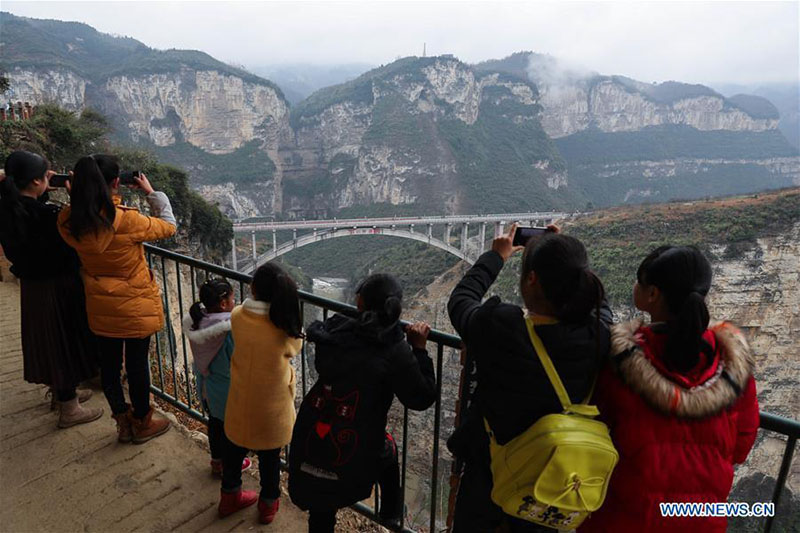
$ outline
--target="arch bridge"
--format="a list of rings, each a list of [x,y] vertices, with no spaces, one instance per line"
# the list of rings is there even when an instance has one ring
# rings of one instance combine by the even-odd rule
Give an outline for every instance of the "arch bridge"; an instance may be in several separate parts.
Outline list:
[[[568,214],[557,212],[538,212],[486,215],[436,216],[317,220],[265,221],[251,221],[234,223],[234,235],[250,233],[252,254],[247,258],[237,258],[235,237],[232,249],[232,263],[234,269],[249,273],[259,266],[289,252],[310,244],[336,238],[360,235],[386,235],[422,242],[445,251],[471,264],[485,250],[487,226],[492,226],[495,237],[502,233],[506,224],[516,222],[533,226],[544,226],[565,218]],[[258,235],[271,232],[271,247],[264,253],[258,255]],[[280,242],[279,233],[290,232],[291,239]],[[470,226],[478,228],[475,234],[470,238]]]

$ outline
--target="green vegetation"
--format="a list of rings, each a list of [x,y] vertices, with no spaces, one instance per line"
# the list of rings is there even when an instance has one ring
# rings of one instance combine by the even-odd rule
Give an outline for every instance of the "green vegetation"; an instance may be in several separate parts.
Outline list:
[[[376,272],[389,272],[397,276],[403,285],[406,297],[410,297],[429,284],[439,275],[457,263],[457,258],[445,252],[422,243],[383,236],[355,236],[334,239],[307,246],[283,256],[285,263],[299,267],[305,275],[312,277],[337,277],[351,280],[353,286],[366,275]]]
[[[674,158],[739,159],[774,157],[789,157],[798,155],[797,150],[789,144],[778,130],[759,132],[741,132],[720,130],[710,131],[700,131],[690,126],[676,125],[649,126],[639,131],[607,133],[592,128],[563,138],[556,139],[555,143],[562,155],[571,165],[580,164],[644,160],[655,161]]]
[[[773,236],[786,231],[800,220],[800,189],[796,188],[746,197],[680,204],[675,203],[612,209],[576,219],[563,226],[561,231],[580,239],[587,247],[591,266],[603,281],[611,304],[618,307],[632,306],[632,287],[638,265],[650,251],[661,245],[696,245],[713,261],[739,259],[754,248],[758,238]],[[508,301],[520,301],[518,286],[520,258],[516,256],[505,266],[492,291]],[[721,256],[715,256],[714,246],[725,246]]]
[[[271,160],[267,153],[260,149],[260,141],[252,140],[236,150],[227,154],[211,154],[187,142],[179,142],[171,146],[159,147],[153,145],[149,148],[157,153],[161,159],[168,160],[191,171],[193,183],[202,184],[218,184],[228,182],[234,182],[242,185],[267,182],[271,180],[276,169],[275,163]]]
[[[740,94],[728,98],[728,101],[745,112],[752,117],[763,119],[780,119],[780,114],[777,108],[767,99],[760,96]]]
[[[192,70],[214,70],[221,73],[239,77],[248,82],[269,86],[283,98],[283,94],[275,84],[241,69],[223,63],[202,52],[189,50],[171,50],[161,51],[149,48],[135,39],[104,34],[83,23],[24,18],[3,11],[0,15],[3,31],[3,57],[1,61],[5,69],[16,67],[29,68],[65,68],[93,81],[101,82],[111,77],[120,75],[133,76],[156,73],[176,72],[184,68]]]
[[[39,154],[48,159],[54,169],[72,168],[79,158],[87,154],[109,150],[104,138],[108,131],[108,124],[103,116],[89,109],[85,110],[79,115],[51,105],[38,106],[34,118],[22,121],[0,121],[0,157],[4,160],[13,150],[28,150]]]
[[[424,77],[421,68],[432,64],[439,58],[435,57],[420,58],[416,57],[406,57],[384,66],[369,71],[355,79],[341,84],[319,90],[292,108],[290,120],[293,128],[298,128],[309,124],[309,119],[317,115],[327,108],[338,103],[349,102],[356,104],[372,104],[374,100],[373,93],[373,83],[381,84],[381,81],[400,76],[407,81],[422,81]]]
[[[539,106],[524,106],[509,98],[503,98],[503,89],[487,90],[487,95],[481,105],[478,119],[472,126],[454,118],[444,118],[439,121],[439,128],[442,136],[449,144],[457,163],[461,190],[466,202],[462,209],[467,212],[521,212],[565,208],[578,200],[568,191],[551,189],[547,186],[545,173],[533,166],[542,162],[549,162],[548,172],[564,172],[566,166],[552,141],[543,130],[537,116]]]
[[[46,157],[55,169],[71,169],[79,158],[91,153],[109,153],[118,156],[122,168],[143,171],[156,189],[165,192],[170,199],[179,225],[179,234],[200,245],[203,256],[216,260],[222,259],[230,250],[230,243],[233,235],[231,222],[214,206],[209,204],[195,192],[189,190],[187,173],[176,167],[159,163],[153,154],[140,150],[128,150],[110,145],[105,136],[108,130],[105,118],[89,109],[77,115],[54,106],[38,106],[33,119],[22,121],[5,121],[0,124],[0,156],[4,160],[12,151],[21,149],[36,152]],[[130,199],[135,193],[123,189],[123,195]],[[172,239],[162,244],[168,246],[176,246],[176,241]]]

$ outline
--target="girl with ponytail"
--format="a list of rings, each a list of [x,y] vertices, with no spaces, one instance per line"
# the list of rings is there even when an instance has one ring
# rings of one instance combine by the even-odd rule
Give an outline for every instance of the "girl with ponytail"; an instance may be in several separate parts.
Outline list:
[[[224,432],[228,440],[223,451],[223,471],[220,502],[218,508],[219,516],[224,517],[257,502],[260,521],[265,524],[271,523],[278,511],[280,494],[280,449],[289,444],[295,419],[295,373],[290,360],[300,352],[303,337],[298,290],[294,280],[277,264],[269,263],[259,267],[255,272],[250,287],[252,296],[232,310],[230,318],[231,333],[234,346],[230,370],[230,384],[224,416]],[[258,458],[261,488],[260,493],[242,490],[241,471],[248,450],[256,451]]]
[[[554,531],[506,514],[491,499],[493,480],[490,465],[489,441],[484,420],[488,423],[498,443],[503,445],[520,435],[545,415],[562,412],[563,408],[533,346],[528,330],[528,322],[542,341],[562,382],[573,403],[580,403],[587,397],[608,351],[612,316],[606,301],[602,283],[589,267],[586,250],[579,240],[559,233],[558,227],[550,226],[544,236],[530,239],[524,248],[512,245],[517,225],[512,225],[508,233],[495,239],[491,250],[483,254],[454,289],[447,305],[453,326],[465,342],[467,355],[475,363],[477,388],[466,417],[448,442],[448,446],[464,466],[457,496],[453,528],[454,533],[506,529],[510,531]],[[514,253],[523,251],[519,287],[525,309],[501,302],[498,297],[482,300],[508,260]]]
[[[223,278],[209,278],[199,288],[199,300],[190,307],[189,312],[183,319],[183,331],[188,339],[193,358],[193,368],[198,396],[208,417],[208,439],[211,456],[211,467],[212,475],[221,477],[223,472],[223,455],[228,443],[224,430],[224,419],[226,402],[230,385],[230,371],[233,346],[230,317],[235,304],[235,296],[233,288],[229,282]],[[241,470],[247,470],[251,465],[250,459],[244,458]]]
[[[132,188],[143,191],[153,216],[145,216],[134,209],[121,205],[119,167],[114,157],[100,154],[81,158],[75,166],[71,181],[70,204],[59,215],[58,228],[63,239],[76,250],[81,261],[89,326],[98,338],[103,390],[116,422],[119,442],[143,443],[166,432],[169,428],[169,421],[154,411],[150,404],[150,383],[149,352],[151,336],[164,326],[164,316],[159,288],[145,260],[143,242],[169,238],[176,232],[176,221],[168,198],[164,193],[155,191],[144,173],[139,173]],[[126,402],[121,381],[123,353],[131,405]]]
[[[45,203],[51,174],[47,160],[37,154],[17,150],[9,155],[4,164],[5,178],[0,181],[0,244],[5,255],[12,264],[11,272],[20,279],[21,340],[24,366],[24,378],[27,382],[48,385],[53,398],[50,406],[60,405],[59,427],[64,428],[95,420],[102,415],[102,409],[81,407],[80,403],[90,399],[91,390],[76,390],[77,383],[94,377],[97,373],[97,343],[88,326],[77,254],[63,241],[57,230],[58,207]]]
[[[397,528],[403,513],[397,448],[391,434],[386,431],[387,415],[395,396],[409,409],[423,410],[432,405],[436,397],[436,383],[432,362],[425,349],[430,327],[421,321],[404,327],[401,322],[403,290],[396,278],[388,274],[373,274],[361,282],[356,290],[357,315],[352,317],[336,314],[323,322],[313,322],[308,329],[308,339],[316,345],[314,363],[320,378],[302,401],[290,448],[289,492],[293,502],[302,509],[309,510],[309,532],[314,533],[334,533],[337,510],[369,497],[376,482],[380,485],[381,498],[379,516],[386,524]]]
[[[711,287],[712,269],[708,261],[697,248],[663,246],[650,253],[639,266],[633,292],[635,307],[651,316],[649,325],[639,320],[613,326],[610,365],[601,373],[597,387],[597,404],[608,424],[620,457],[603,507],[584,523],[579,531],[726,531],[726,519],[719,517],[670,518],[661,516],[657,504],[666,502],[697,503],[727,501],[733,479],[733,465],[744,462],[754,441],[759,422],[755,383],[753,378],[754,360],[744,336],[730,323],[711,323],[705,299]]]

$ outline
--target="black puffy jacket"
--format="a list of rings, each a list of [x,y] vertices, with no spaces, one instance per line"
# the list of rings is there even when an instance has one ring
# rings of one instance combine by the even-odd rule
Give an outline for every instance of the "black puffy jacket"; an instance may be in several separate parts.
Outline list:
[[[468,359],[475,361],[477,386],[468,413],[460,426],[448,441],[448,448],[471,469],[468,486],[461,485],[456,512],[456,524],[461,513],[467,513],[475,531],[481,531],[475,524],[479,516],[482,525],[504,519],[501,510],[488,499],[491,488],[488,442],[483,422],[486,418],[499,443],[504,444],[523,432],[544,415],[563,411],[562,407],[530,341],[523,310],[519,306],[502,303],[497,296],[481,302],[504,265],[502,257],[492,250],[483,254],[453,290],[448,303],[448,310],[452,324],[465,343]],[[534,325],[573,403],[578,403],[587,396],[597,373],[609,350],[612,313],[605,302],[600,310],[599,318],[594,314],[583,323],[541,322]]]
[[[425,350],[411,349],[399,324],[384,330],[377,324],[336,314],[324,322],[315,322],[307,329],[307,339],[315,344],[315,366],[319,374],[319,379],[304,398],[295,424],[290,451],[289,491],[293,502],[302,509],[328,509],[346,507],[368,497],[380,472],[380,459],[383,454],[387,416],[395,394],[405,407],[416,410],[425,410],[435,402],[436,384],[432,361]]]

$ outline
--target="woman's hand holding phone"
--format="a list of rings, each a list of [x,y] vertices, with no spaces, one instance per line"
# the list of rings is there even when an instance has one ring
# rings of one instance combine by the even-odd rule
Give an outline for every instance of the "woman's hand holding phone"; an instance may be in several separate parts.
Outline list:
[[[151,194],[155,191],[144,173],[140,172],[138,175],[133,177],[134,183],[131,187],[136,189],[140,189],[147,195]]]
[[[518,225],[516,223],[511,225],[508,232],[494,239],[492,245],[492,250],[498,253],[502,258],[505,263],[513,254],[525,248],[522,246],[515,246],[513,242]]]

